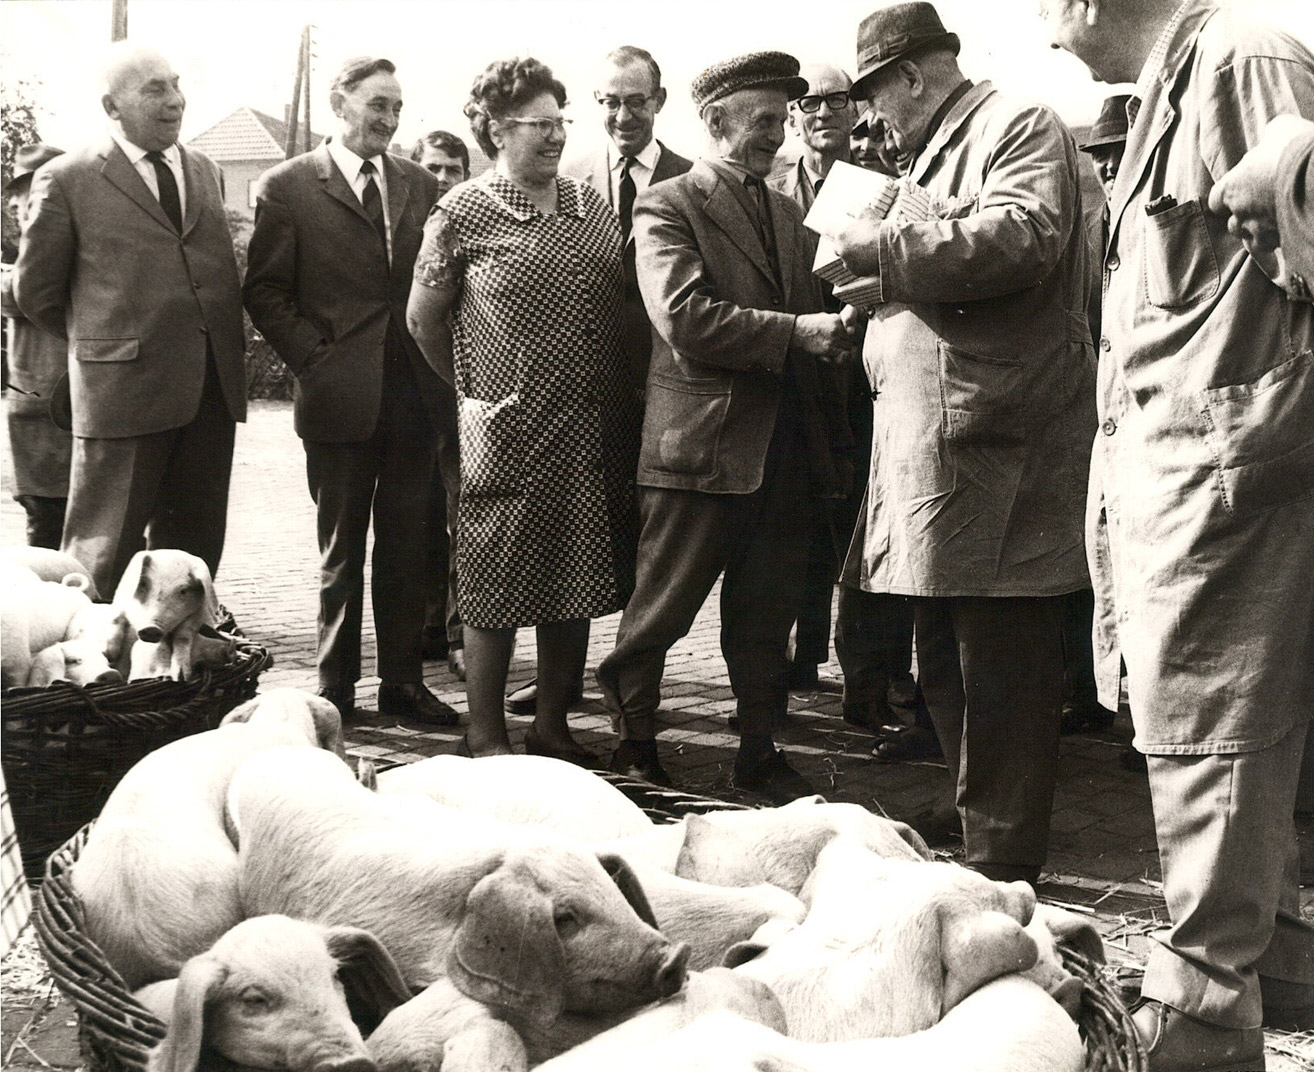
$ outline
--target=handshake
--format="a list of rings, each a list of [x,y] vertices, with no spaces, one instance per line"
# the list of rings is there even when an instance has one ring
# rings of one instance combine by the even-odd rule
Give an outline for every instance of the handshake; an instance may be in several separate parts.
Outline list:
[[[796,319],[788,348],[794,352],[811,355],[828,362],[838,362],[849,356],[854,350],[857,340],[857,333],[852,321],[839,314],[823,313],[800,314]]]

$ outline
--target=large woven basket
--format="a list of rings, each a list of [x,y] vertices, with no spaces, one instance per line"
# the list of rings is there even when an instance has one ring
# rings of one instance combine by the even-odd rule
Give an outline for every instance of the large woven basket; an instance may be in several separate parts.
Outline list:
[[[36,894],[35,927],[39,945],[59,989],[73,1002],[79,1013],[79,1037],[90,1072],[144,1072],[151,1049],[165,1036],[165,1025],[132,997],[118,974],[86,933],[84,908],[71,883],[71,872],[91,828],[90,823],[49,857],[45,877]],[[1062,945],[1065,966],[1086,985],[1078,1021],[1086,1047],[1086,1072],[1147,1072],[1146,1056],[1125,1007],[1101,966]],[[742,807],[609,774],[602,775],[656,820],[675,819],[679,814]],[[679,810],[663,808],[663,801]]]
[[[239,640],[235,661],[220,669],[203,671],[194,681],[182,682],[160,679],[80,687],[62,681],[41,689],[17,688],[4,691],[1,712],[0,754],[26,873],[31,882],[41,881],[46,857],[99,812],[108,795],[128,769],[150,751],[179,738],[217,726],[226,713],[255,694],[259,675],[272,661],[265,648]]]

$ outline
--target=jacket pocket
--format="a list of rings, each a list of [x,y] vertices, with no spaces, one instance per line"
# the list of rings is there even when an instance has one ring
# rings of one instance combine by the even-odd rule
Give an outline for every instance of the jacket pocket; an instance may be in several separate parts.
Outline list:
[[[946,441],[963,444],[994,445],[1018,444],[1026,439],[1027,427],[1024,394],[1029,374],[1025,363],[1006,358],[976,354],[940,340],[938,344],[941,399],[942,435]]]
[[[715,471],[721,434],[727,417],[733,383],[729,377],[685,378],[659,373],[650,373],[646,401],[644,444],[656,444],[655,452],[645,449],[645,464],[660,471],[693,475],[710,475]]]
[[[1229,514],[1239,517],[1250,516],[1314,496],[1314,356],[1308,351],[1276,367],[1250,383],[1203,391],[1208,441],[1214,455],[1221,496]]]
[[[127,338],[79,338],[74,341],[72,355],[77,361],[113,363],[134,361],[139,357],[139,341],[137,337]]]
[[[521,493],[524,485],[525,450],[519,392],[514,392],[501,400],[493,402],[466,397],[461,397],[459,432],[461,468],[461,493],[463,498],[480,499],[511,497]]]
[[[1208,220],[1199,198],[1148,217],[1145,235],[1145,262],[1144,271],[1147,299],[1159,308],[1178,308],[1194,304],[1215,294],[1220,284],[1219,266],[1209,230]]]

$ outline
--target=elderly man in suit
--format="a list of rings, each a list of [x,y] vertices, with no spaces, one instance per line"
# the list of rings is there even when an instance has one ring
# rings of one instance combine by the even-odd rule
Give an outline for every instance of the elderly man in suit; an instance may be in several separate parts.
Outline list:
[[[639,285],[654,329],[638,478],[641,519],[636,588],[619,625],[616,647],[596,673],[609,705],[620,717],[621,740],[611,768],[670,784],[657,754],[655,719],[666,652],[688,629],[717,578],[721,576],[722,647],[736,699],[741,741],[734,771],[735,784],[779,803],[813,791],[774,746],[771,729],[788,704],[786,640],[799,605],[810,534],[820,497],[841,495],[847,487],[843,390],[838,366],[851,348],[851,336],[838,315],[824,312],[820,283],[810,270],[815,249],[796,204],[763,184],[782,141],[788,101],[807,87],[792,56],[763,51],[716,64],[694,79],[693,96],[714,149],[686,174],[651,187],[635,199],[634,228]]]
[[[405,311],[423,224],[438,195],[438,180],[420,165],[387,152],[402,106],[401,89],[390,60],[363,56],[346,61],[332,82],[329,96],[338,131],[320,147],[267,171],[258,182],[255,226],[249,248],[245,295],[250,317],[296,376],[295,428],[305,445],[308,485],[316,504],[322,568],[317,662],[320,692],[351,717],[360,673],[366,539],[372,511],[374,522],[372,597],[376,629],[380,714],[442,725],[456,724],[457,714],[428,691],[422,680],[421,638],[425,612],[426,530],[441,395],[439,381],[405,327]]]
[[[36,173],[14,278],[14,298],[27,319],[47,333],[67,338],[73,453],[63,548],[87,567],[100,593],[112,593],[132,554],[144,547],[177,547],[200,556],[216,573],[223,548],[235,423],[245,418],[244,340],[239,279],[216,166],[199,152],[182,149],[177,140],[185,106],[178,76],[166,58],[157,52],[122,42],[113,48],[106,70],[103,106],[112,126],[106,140],[52,160]]]
[[[1097,397],[1100,422],[1092,463],[1087,532],[1096,597],[1096,682],[1107,705],[1116,700],[1121,655],[1138,749],[1145,754],[1170,923],[1151,950],[1134,1018],[1147,1044],[1152,1072],[1263,1067],[1263,1026],[1314,1029],[1314,927],[1300,913],[1293,812],[1314,684],[1314,305],[1288,299],[1273,259],[1251,251],[1209,208],[1225,175],[1259,144],[1270,121],[1284,115],[1314,119],[1314,55],[1301,41],[1209,0],[1126,0],[1079,3],[1047,1],[1041,5],[1054,45],[1072,51],[1100,81],[1135,84],[1126,146],[1111,198]]]
[[[857,90],[912,160],[908,180],[922,190],[929,208],[887,221],[863,214],[835,237],[840,254],[854,273],[880,281],[863,355],[875,396],[870,484],[845,571],[867,590],[913,596],[920,684],[950,772],[969,865],[994,879],[1036,881],[1046,858],[1057,765],[1062,691],[1062,613],[1067,595],[1088,585],[1082,531],[1085,485],[1094,430],[1094,356],[1085,314],[1089,269],[1076,148],[1070,133],[1050,107],[1007,99],[986,83],[971,83],[957,66],[958,42],[929,3],[901,3],[878,10],[859,25]]]

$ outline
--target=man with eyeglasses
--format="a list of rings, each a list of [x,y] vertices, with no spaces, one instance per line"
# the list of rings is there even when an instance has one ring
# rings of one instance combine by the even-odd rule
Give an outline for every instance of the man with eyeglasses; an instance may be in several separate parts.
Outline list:
[[[851,80],[843,70],[829,65],[814,65],[803,68],[802,75],[808,82],[807,92],[789,105],[789,125],[800,137],[804,149],[799,159],[779,158],[767,183],[795,200],[806,214],[836,160],[848,161],[850,157],[849,135],[857,120],[857,106],[850,94]]]

